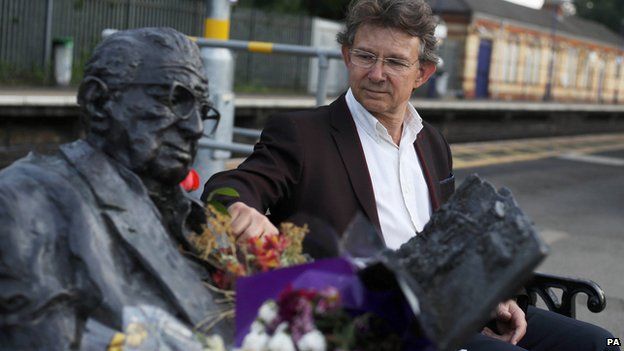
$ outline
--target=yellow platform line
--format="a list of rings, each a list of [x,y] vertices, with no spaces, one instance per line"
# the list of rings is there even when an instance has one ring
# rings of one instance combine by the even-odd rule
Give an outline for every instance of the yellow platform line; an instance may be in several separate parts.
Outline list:
[[[497,164],[529,161],[557,156],[572,152],[587,154],[618,150],[624,150],[624,134],[608,134],[602,135],[563,137],[484,142],[456,144],[451,144],[454,168],[458,169],[487,166]],[[226,161],[226,169],[236,168],[245,158],[234,158]],[[504,150],[504,154],[490,155],[491,152],[499,153]]]
[[[489,142],[462,144],[455,144],[451,146],[454,162],[454,168],[458,169],[474,167],[479,167],[497,164],[527,161],[557,156],[571,152],[582,153],[586,154],[618,150],[624,150],[624,134],[601,135],[566,137],[560,137],[545,139],[533,139]]]

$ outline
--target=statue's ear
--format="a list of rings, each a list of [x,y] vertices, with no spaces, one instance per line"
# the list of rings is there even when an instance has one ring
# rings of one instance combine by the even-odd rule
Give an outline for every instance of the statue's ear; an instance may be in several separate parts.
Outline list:
[[[79,102],[87,112],[89,121],[91,128],[100,129],[106,128],[107,118],[108,114],[104,107],[109,98],[109,91],[105,82],[96,77],[91,76],[84,79],[80,87],[78,95],[80,100]]]

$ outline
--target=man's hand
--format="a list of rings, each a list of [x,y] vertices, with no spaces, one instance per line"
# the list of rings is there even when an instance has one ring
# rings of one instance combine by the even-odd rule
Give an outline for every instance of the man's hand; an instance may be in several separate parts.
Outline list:
[[[241,202],[236,202],[228,207],[228,211],[231,216],[232,220],[231,226],[233,233],[237,236],[237,240],[266,235],[276,235],[279,233],[277,228],[271,223],[267,217],[259,212],[255,209]]]
[[[495,317],[498,330],[501,334],[496,334],[489,328],[485,327],[482,332],[484,335],[516,345],[526,333],[527,324],[524,313],[514,300],[509,300],[508,301],[500,303],[495,310]]]

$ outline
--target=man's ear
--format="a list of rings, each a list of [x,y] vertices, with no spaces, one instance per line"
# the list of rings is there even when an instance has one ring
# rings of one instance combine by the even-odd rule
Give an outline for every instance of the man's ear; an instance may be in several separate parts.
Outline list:
[[[431,76],[436,70],[436,64],[429,61],[425,61],[427,62],[423,62],[419,63],[419,75],[416,81],[415,80],[415,84],[414,88],[417,88],[426,83]]]
[[[103,130],[108,128],[108,114],[105,109],[105,104],[109,98],[109,91],[106,83],[96,77],[87,77],[81,84],[78,95],[80,100],[79,102],[87,112],[91,130]]]
[[[344,61],[347,68],[350,62],[349,49],[347,46],[343,45],[341,48],[343,58],[343,62]]]

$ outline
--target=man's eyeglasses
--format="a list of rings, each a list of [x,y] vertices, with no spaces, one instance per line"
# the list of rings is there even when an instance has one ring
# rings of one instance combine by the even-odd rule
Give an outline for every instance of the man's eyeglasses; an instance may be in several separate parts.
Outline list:
[[[394,75],[403,73],[420,61],[410,62],[404,59],[392,58],[381,58],[374,54],[363,50],[355,49],[351,49],[350,52],[351,61],[355,66],[367,69],[372,68],[380,59],[386,67],[386,72],[389,74]]]

